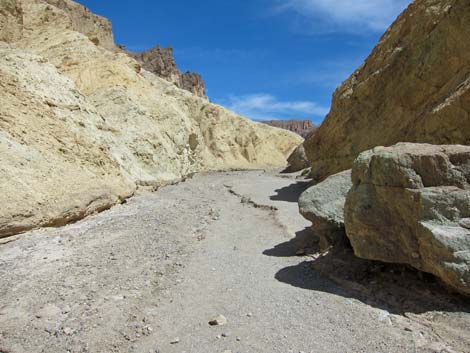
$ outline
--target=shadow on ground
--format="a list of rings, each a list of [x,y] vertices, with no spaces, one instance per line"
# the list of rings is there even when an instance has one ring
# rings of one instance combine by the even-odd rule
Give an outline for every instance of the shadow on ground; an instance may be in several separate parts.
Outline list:
[[[279,281],[300,288],[324,292],[359,300],[368,305],[385,310],[393,314],[403,315],[407,313],[419,314],[434,311],[461,312],[470,313],[470,303],[467,298],[451,292],[432,275],[421,272],[407,266],[390,264],[360,259],[354,256],[353,249],[346,247],[339,247],[321,255],[310,228],[298,232],[292,240],[278,245],[263,252],[264,255],[281,257],[298,256],[299,249],[306,250],[305,255],[301,257],[304,261],[295,266],[286,267],[276,273],[275,278]]]
[[[297,202],[300,196],[310,185],[310,181],[299,181],[285,187],[275,190],[276,194],[269,197],[271,200],[276,201]]]
[[[298,255],[299,250],[305,251],[305,253],[312,254],[318,252],[318,243],[319,239],[315,237],[310,227],[308,227],[303,230],[296,232],[296,236],[292,239],[288,241],[275,246],[274,248],[266,250],[262,253],[265,255],[275,257],[289,257]]]

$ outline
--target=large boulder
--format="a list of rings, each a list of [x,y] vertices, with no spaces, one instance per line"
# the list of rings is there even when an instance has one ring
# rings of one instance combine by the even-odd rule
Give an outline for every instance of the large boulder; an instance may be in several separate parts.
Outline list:
[[[300,212],[304,217],[312,222],[312,229],[316,235],[320,236],[320,245],[323,250],[329,247],[329,246],[343,244],[347,241],[344,223],[344,205],[346,200],[346,196],[352,185],[351,178],[351,169],[329,177],[322,182],[307,189],[301,196],[299,200],[299,208]]]
[[[390,146],[402,141],[437,144],[470,144],[470,39],[470,2],[466,0],[415,0],[384,35],[365,63],[352,74],[334,93],[331,111],[317,132],[306,141],[306,151],[311,162],[314,179],[319,180],[342,170],[350,169],[354,161],[361,152],[377,146]]]
[[[288,164],[288,167],[283,171],[286,173],[292,173],[300,171],[310,167],[310,165],[307,157],[305,151],[304,145],[302,144],[296,148],[288,158],[287,160]]]
[[[453,145],[441,146],[422,144],[401,143],[391,147],[378,147],[361,154],[354,164],[352,175],[353,186],[348,194],[345,209],[345,220],[346,230],[356,255],[362,258],[394,263],[408,264],[418,269],[435,275],[454,288],[463,293],[470,294],[470,230],[467,222],[470,217],[470,146]]]

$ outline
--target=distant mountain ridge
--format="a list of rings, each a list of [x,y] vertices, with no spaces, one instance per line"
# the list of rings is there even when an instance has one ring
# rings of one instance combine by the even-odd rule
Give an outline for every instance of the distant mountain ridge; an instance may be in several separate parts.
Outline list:
[[[314,124],[309,120],[299,120],[293,119],[291,120],[278,120],[262,121],[264,123],[271,126],[280,128],[294,132],[300,135],[305,138],[307,137],[319,127]]]

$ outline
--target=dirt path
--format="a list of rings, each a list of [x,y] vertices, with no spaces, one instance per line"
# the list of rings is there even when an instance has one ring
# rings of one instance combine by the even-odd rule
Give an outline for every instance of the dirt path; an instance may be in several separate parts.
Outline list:
[[[123,205],[64,228],[34,231],[0,244],[0,352],[58,352],[215,353],[228,351],[244,353],[335,352],[470,352],[470,308],[464,299],[447,293],[434,279],[406,269],[356,260],[348,249],[319,256],[307,223],[298,215],[296,199],[307,184],[295,179],[262,172],[234,172],[195,176],[192,180],[131,199]],[[207,321],[220,314],[227,318],[227,325],[211,327]]]

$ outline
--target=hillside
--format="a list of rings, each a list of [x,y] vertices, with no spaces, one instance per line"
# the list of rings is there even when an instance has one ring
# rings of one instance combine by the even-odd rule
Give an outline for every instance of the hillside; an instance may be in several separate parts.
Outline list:
[[[287,156],[303,140],[294,134],[250,121],[177,87],[142,68],[141,64],[114,46],[110,22],[101,17],[96,16],[80,5],[68,0],[3,0],[0,15],[0,39],[7,43],[1,44],[0,69],[1,80],[0,105],[1,184],[3,192],[0,201],[6,206],[0,214],[0,237],[42,225],[60,225],[109,207],[133,194],[138,187],[154,189],[200,171],[273,167],[285,165]]]

